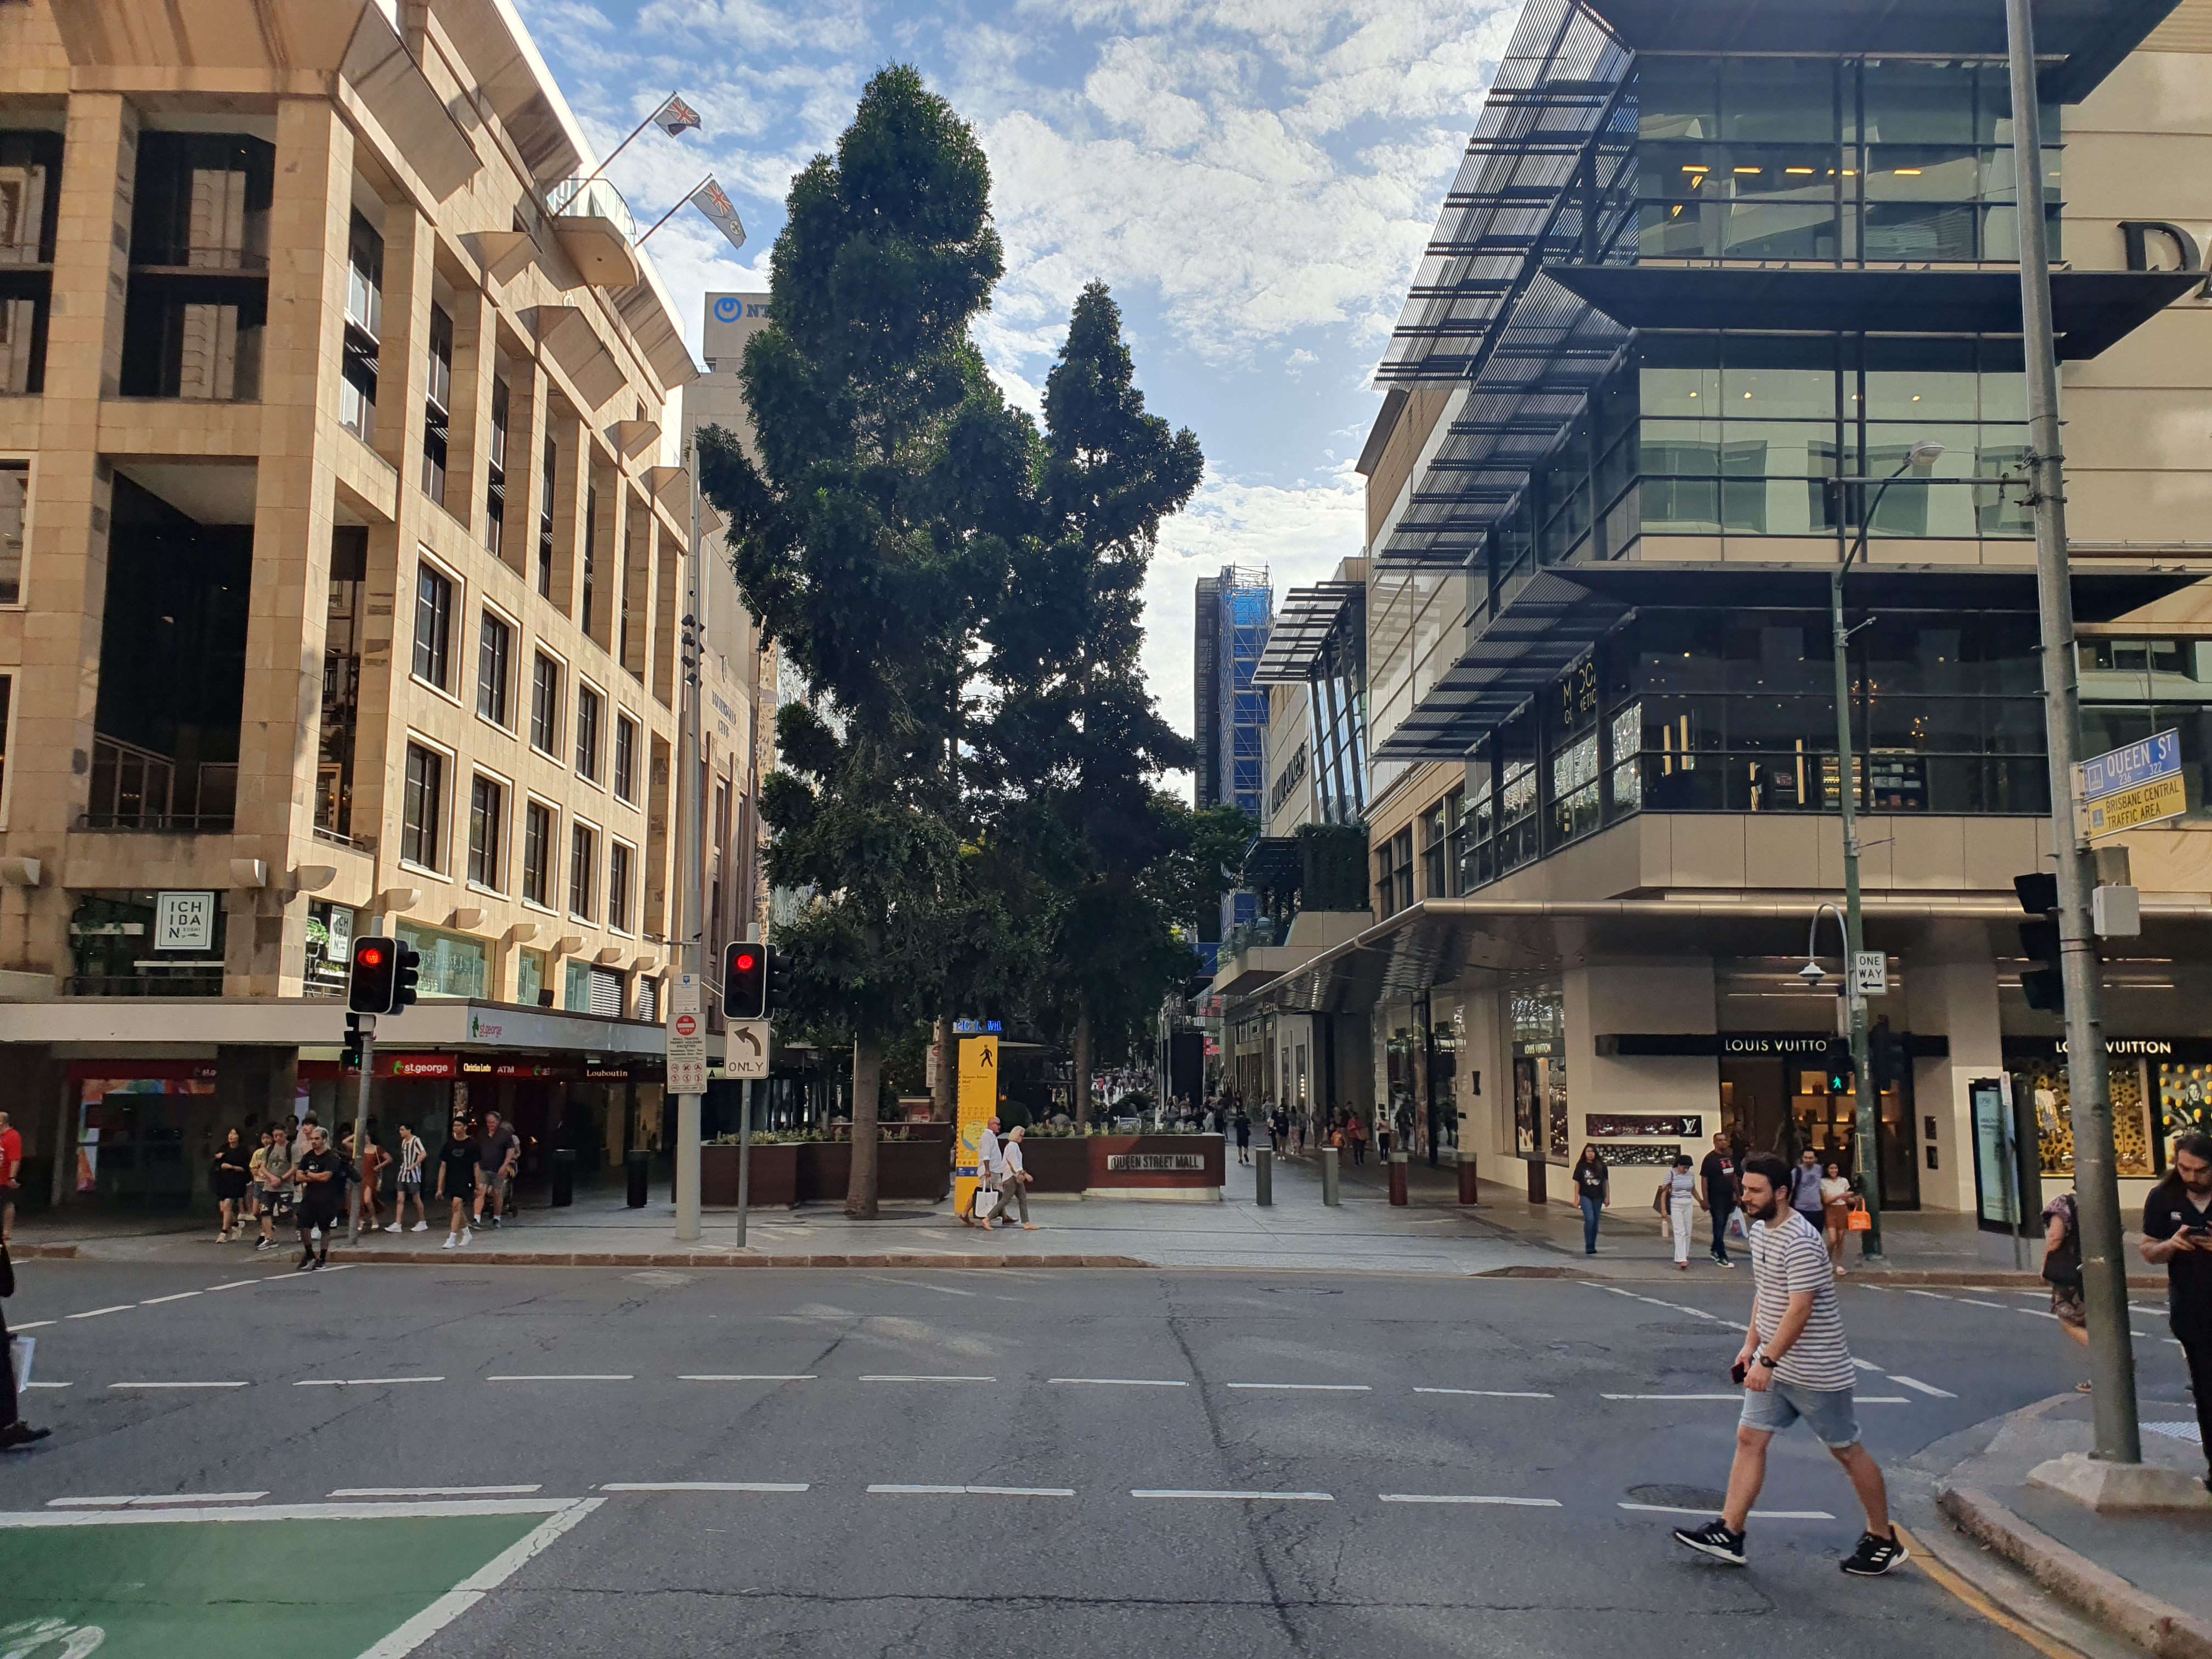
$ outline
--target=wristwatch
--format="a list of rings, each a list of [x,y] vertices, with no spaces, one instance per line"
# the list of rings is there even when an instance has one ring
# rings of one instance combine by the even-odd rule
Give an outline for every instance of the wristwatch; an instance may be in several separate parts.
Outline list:
[[[1765,1369],[1771,1370],[1778,1368],[1778,1361],[1763,1352],[1755,1355],[1756,1363]]]

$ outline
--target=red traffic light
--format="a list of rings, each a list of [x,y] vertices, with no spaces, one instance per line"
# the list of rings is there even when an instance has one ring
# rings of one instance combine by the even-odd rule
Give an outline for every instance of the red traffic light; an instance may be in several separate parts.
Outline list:
[[[360,965],[369,968],[381,967],[386,960],[385,955],[380,948],[372,945],[365,945],[357,954],[356,959]]]
[[[757,958],[752,952],[741,952],[734,959],[734,965],[739,972],[751,972],[757,965]]]

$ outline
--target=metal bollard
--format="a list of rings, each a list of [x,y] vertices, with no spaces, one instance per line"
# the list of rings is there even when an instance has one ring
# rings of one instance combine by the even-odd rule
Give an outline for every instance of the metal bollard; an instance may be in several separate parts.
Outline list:
[[[1457,1168],[1458,1180],[1458,1202],[1463,1206],[1475,1206],[1479,1201],[1478,1194],[1477,1157],[1473,1152],[1461,1152]]]
[[[1388,1172],[1389,1202],[1395,1206],[1406,1206],[1408,1203],[1408,1154],[1402,1151],[1394,1151],[1389,1156]]]
[[[1322,1201],[1325,1206],[1336,1207],[1340,1206],[1339,1167],[1340,1162],[1340,1150],[1332,1146],[1321,1148]]]
[[[1260,1206],[1273,1206],[1272,1181],[1273,1154],[1269,1148],[1259,1148],[1255,1154],[1255,1202]]]

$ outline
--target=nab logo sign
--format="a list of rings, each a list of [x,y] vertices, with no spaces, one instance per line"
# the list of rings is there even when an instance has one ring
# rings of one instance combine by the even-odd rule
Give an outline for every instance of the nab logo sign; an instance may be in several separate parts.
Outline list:
[[[716,319],[726,322],[738,320],[744,317],[744,308],[743,301],[734,296],[720,296],[714,301],[714,313]]]

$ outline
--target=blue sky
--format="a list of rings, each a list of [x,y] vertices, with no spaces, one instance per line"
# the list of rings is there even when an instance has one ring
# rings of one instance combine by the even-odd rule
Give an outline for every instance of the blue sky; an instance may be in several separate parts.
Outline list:
[[[702,294],[717,289],[762,286],[789,179],[812,155],[834,146],[869,75],[889,61],[912,61],[976,128],[994,167],[994,204],[1009,265],[978,339],[1011,398],[1034,409],[1076,293],[1093,277],[1109,283],[1121,304],[1151,408],[1198,433],[1208,462],[1201,494],[1166,533],[1150,580],[1146,668],[1164,713],[1186,731],[1191,720],[1190,616],[1193,580],[1227,562],[1271,567],[1277,590],[1322,578],[1361,543],[1360,482],[1351,468],[1381,401],[1369,382],[1516,12],[1510,0],[516,0],[576,113],[603,154],[674,88],[705,117],[704,132],[640,137],[610,170],[641,220],[650,222],[711,168],[738,204],[751,238],[738,254],[696,214],[678,214],[650,245],[696,349]]]

